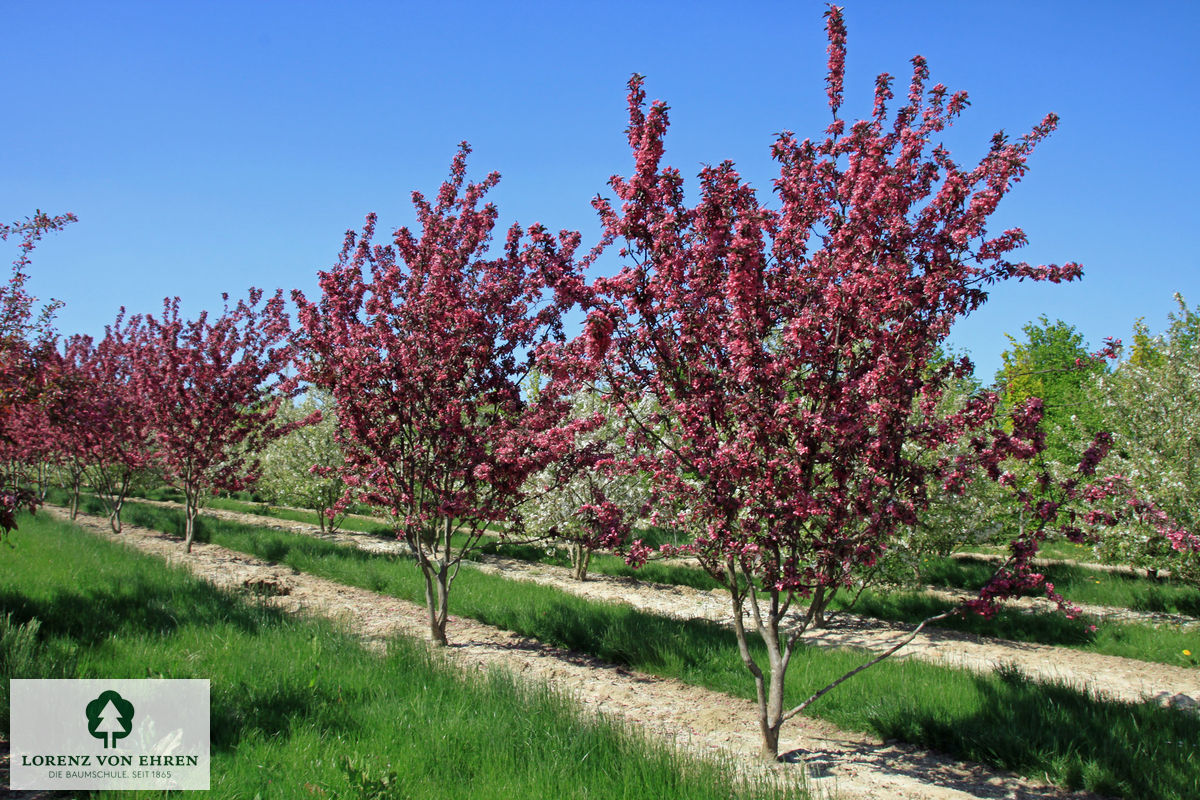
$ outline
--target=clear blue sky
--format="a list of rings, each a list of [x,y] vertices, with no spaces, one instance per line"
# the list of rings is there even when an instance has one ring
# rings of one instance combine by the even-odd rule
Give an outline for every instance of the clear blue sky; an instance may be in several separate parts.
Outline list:
[[[0,54],[7,112],[0,134],[0,218],[13,222],[35,210],[76,213],[80,222],[46,241],[35,254],[33,292],[65,300],[59,330],[99,334],[123,303],[133,311],[159,311],[163,296],[180,295],[187,314],[218,306],[221,291],[241,296],[249,286],[315,289],[315,271],[334,262],[344,232],[377,210],[384,231],[411,222],[410,190],[436,191],[459,140],[472,142],[471,175],[497,170],[504,176],[494,195],[502,220],[581,229],[592,242],[597,228],[588,201],[631,164],[624,141],[624,84],[632,71],[646,74],[648,92],[673,108],[666,160],[692,177],[703,164],[731,158],[761,192],[769,192],[774,173],[768,147],[779,129],[818,137],[827,121],[823,90],[826,57],[821,3],[476,3],[42,2],[0,4],[5,42]],[[1058,287],[1027,283],[997,288],[982,311],[959,325],[952,343],[972,353],[980,377],[990,381],[1009,333],[1041,314],[1075,324],[1095,347],[1105,335],[1125,338],[1139,315],[1160,331],[1176,290],[1200,303],[1197,130],[1200,126],[1200,7],[1196,2],[847,2],[848,46],[847,106],[854,116],[869,112],[874,74],[887,70],[905,83],[912,54],[928,57],[933,81],[970,92],[972,106],[946,141],[960,163],[978,159],[997,128],[1020,135],[1050,110],[1062,116],[1061,129],[1034,154],[1032,170],[995,216],[996,230],[1020,224],[1030,235],[1029,262],[1083,262],[1084,281]]]

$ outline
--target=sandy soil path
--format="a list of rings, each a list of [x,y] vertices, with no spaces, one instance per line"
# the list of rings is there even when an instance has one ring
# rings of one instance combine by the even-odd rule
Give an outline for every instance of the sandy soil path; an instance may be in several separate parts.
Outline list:
[[[530,679],[544,681],[576,698],[584,708],[630,722],[653,735],[701,754],[730,757],[757,770],[769,770],[783,780],[805,776],[817,796],[853,798],[894,798],[898,800],[955,800],[1005,798],[1016,800],[1046,800],[1065,797],[1095,798],[1087,793],[1072,794],[1004,773],[893,742],[884,743],[863,734],[845,732],[816,720],[798,719],[786,726],[783,747],[789,754],[787,762],[769,767],[755,764],[758,745],[753,703],[671,680],[641,674],[462,618],[451,618],[449,659],[465,670],[499,666]],[[177,538],[129,525],[122,534],[112,535],[105,519],[81,515],[77,522],[94,533],[184,566],[206,580],[226,587],[267,591],[267,601],[280,608],[338,619],[371,643],[399,634],[426,639],[425,610],[420,606],[302,573],[214,545],[198,543],[188,556]]]

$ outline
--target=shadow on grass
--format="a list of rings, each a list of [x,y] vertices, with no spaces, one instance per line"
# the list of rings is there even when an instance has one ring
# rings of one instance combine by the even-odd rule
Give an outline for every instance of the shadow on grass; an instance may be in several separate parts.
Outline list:
[[[1151,704],[1098,704],[1071,687],[1032,681],[1012,667],[998,670],[998,680],[974,679],[981,700],[975,713],[945,717],[932,708],[898,703],[876,710],[872,722],[880,736],[899,738],[964,758],[987,762],[1024,774],[1049,773],[1057,783],[1074,790],[1083,789],[1111,797],[1184,799],[1200,797],[1200,774],[1192,760],[1193,744],[1200,739],[1200,719]]]
[[[169,636],[185,624],[192,626],[210,624],[230,625],[251,634],[261,631],[265,614],[274,615],[278,613],[233,602],[218,589],[204,585],[185,588],[169,586],[136,574],[104,588],[60,589],[48,598],[37,599],[8,589],[0,591],[0,608],[12,613],[14,622],[21,623],[37,618],[40,622],[43,635],[66,637],[85,645],[93,645],[115,636]]]
[[[291,684],[281,686],[261,683],[253,686],[242,684],[223,688],[212,704],[210,726],[213,747],[232,751],[242,739],[258,735],[263,738],[288,737],[292,732],[318,720],[323,736],[336,737],[359,730],[361,726],[353,718],[352,713],[333,713],[339,706],[344,707],[340,694],[324,683],[313,686]]]

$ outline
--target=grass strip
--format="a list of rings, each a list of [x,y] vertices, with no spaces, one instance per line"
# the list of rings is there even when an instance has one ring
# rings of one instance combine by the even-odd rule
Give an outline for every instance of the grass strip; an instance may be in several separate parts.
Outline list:
[[[393,641],[385,658],[365,650],[356,638],[323,621],[295,618],[213,587],[156,559],[89,535],[72,525],[41,516],[23,518],[15,546],[0,552],[0,663],[7,677],[208,678],[212,689],[212,798],[497,798],[710,798],[783,796],[782,789],[762,783],[734,788],[731,766],[696,760],[649,741],[614,723],[582,715],[562,696],[497,675],[466,677],[414,641]],[[161,797],[162,792],[129,792],[128,797]],[[7,717],[8,680],[4,680],[2,713]]]
[[[1087,562],[1096,560],[1096,555],[1092,547],[1074,543],[1062,538],[1053,538],[1042,542],[1039,547],[1039,558],[1060,559]],[[963,547],[961,551],[970,553],[1008,555],[1008,549],[1003,546],[987,544]],[[1008,532],[1012,535],[1016,534],[1016,530]]]
[[[813,714],[848,729],[869,731],[1030,776],[1043,777],[1065,787],[1130,798],[1192,798],[1200,796],[1200,767],[1191,755],[1195,742],[1200,740],[1200,718],[1151,703],[1136,704],[1101,701],[1066,686],[1029,680],[1010,672],[983,675],[910,661],[886,661],[827,695],[811,708]],[[451,612],[629,667],[751,699],[753,686],[738,654],[733,632],[712,622],[672,620],[621,606],[588,601],[549,587],[471,571],[462,572],[451,595]],[[309,536],[204,518],[197,537],[332,580],[423,603],[423,591],[417,568],[409,559],[377,555]],[[797,701],[867,659],[863,650],[816,648],[799,649],[788,672],[787,697]],[[183,524],[179,511],[134,505],[129,508],[129,522],[179,535]]]

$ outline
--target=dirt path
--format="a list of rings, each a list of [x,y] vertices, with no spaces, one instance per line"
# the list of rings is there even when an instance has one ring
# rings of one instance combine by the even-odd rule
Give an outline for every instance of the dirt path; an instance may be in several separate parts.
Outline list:
[[[989,672],[1002,665],[1014,665],[1029,676],[1060,681],[1115,699],[1135,702],[1150,698],[1166,705],[1200,711],[1200,670],[1171,666],[1041,644],[1021,643],[940,629],[924,632],[895,656],[916,658],[942,665]],[[477,563],[466,562],[483,571],[550,586],[588,599],[626,604],[643,611],[680,619],[702,619],[732,625],[732,613],[724,591],[709,592],[682,586],[645,583],[631,578],[595,575],[583,583],[571,579],[569,569],[507,558],[489,557]],[[912,626],[845,614],[836,615],[827,629],[806,632],[805,641],[816,646],[858,646],[882,652],[904,635]],[[316,527],[302,523],[222,510],[207,510],[203,513],[223,519],[312,535],[379,553],[405,553],[403,543],[354,532],[321,533]],[[1196,620],[1096,606],[1087,612],[1130,621],[1177,623]]]
[[[730,757],[752,770],[769,770],[784,780],[806,775],[810,788],[822,796],[908,800],[954,800],[1008,798],[1015,800],[1046,800],[1066,797],[1095,798],[1087,793],[1068,793],[978,765],[966,764],[921,749],[839,730],[818,720],[802,718],[787,724],[781,749],[789,753],[788,763],[769,766],[756,764],[759,741],[751,702],[674,681],[638,673],[459,617],[452,617],[449,627],[452,643],[446,655],[462,669],[502,667],[533,680],[544,681],[574,697],[584,708],[627,721],[655,736],[701,754]],[[112,535],[105,519],[80,515],[77,523],[99,535],[185,566],[197,575],[219,585],[262,592],[271,604],[290,611],[301,611],[340,620],[370,642],[399,634],[426,639],[427,623],[423,607],[295,571],[211,544],[197,543],[189,556],[179,540],[138,526],[127,526],[122,535]],[[54,508],[47,513],[65,516]]]

